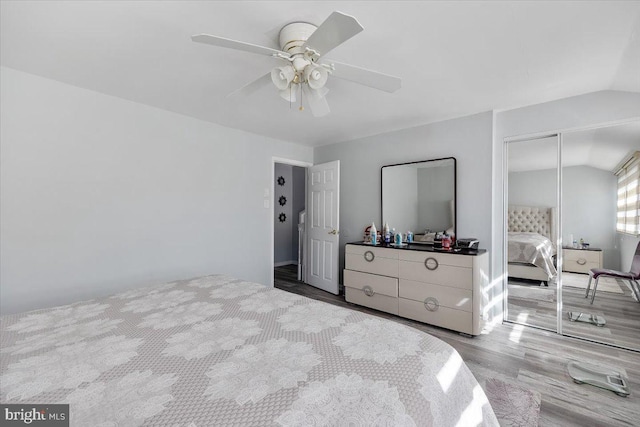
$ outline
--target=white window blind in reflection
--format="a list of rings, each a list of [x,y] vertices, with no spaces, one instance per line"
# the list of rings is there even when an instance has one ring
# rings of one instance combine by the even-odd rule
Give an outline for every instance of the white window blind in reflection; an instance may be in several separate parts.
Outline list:
[[[618,178],[617,205],[617,215],[616,230],[623,233],[635,235],[640,234],[640,167],[640,152],[636,152],[629,157],[615,173]]]

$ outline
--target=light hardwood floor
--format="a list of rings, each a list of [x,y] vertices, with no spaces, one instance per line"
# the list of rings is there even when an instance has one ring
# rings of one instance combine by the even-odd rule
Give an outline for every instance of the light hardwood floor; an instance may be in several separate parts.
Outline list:
[[[344,299],[343,295],[336,296],[297,281],[295,266],[277,267],[275,274],[275,287],[311,298],[375,315],[417,328],[441,339],[456,349],[479,381],[488,378],[497,378],[524,388],[538,391],[542,397],[540,416],[540,426],[640,426],[640,353],[616,349],[603,345],[560,336],[554,333],[524,326],[509,324],[500,324],[474,338],[465,337],[457,333],[348,303]],[[630,384],[631,396],[625,398],[608,391],[587,385],[579,385],[573,382],[567,372],[567,363],[572,360],[581,361],[614,368],[624,374]]]
[[[563,330],[565,334],[609,343],[618,346],[640,350],[640,304],[633,298],[631,289],[623,284],[620,289],[623,293],[615,293],[599,290],[592,306],[590,297],[585,299],[585,290],[573,287],[563,287]],[[527,287],[532,298],[509,297],[509,308],[508,317],[510,321],[529,324],[543,328],[555,330],[557,322],[556,317],[556,290],[552,287],[541,287],[530,283]],[[605,326],[601,327],[582,322],[570,322],[567,316],[570,311],[589,313],[601,316],[606,320]],[[521,281],[512,281],[523,289]],[[540,297],[536,298],[536,293],[541,293]],[[584,274],[586,283],[588,276]]]

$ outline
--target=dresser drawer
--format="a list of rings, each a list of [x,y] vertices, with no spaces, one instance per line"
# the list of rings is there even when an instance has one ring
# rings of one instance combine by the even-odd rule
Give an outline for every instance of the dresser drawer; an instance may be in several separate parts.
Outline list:
[[[469,312],[473,312],[473,292],[469,290],[414,281],[401,279],[399,283],[399,297],[423,303],[427,298],[431,298],[435,299],[435,303],[441,306]]]
[[[473,290],[473,279],[472,268],[453,266],[441,263],[436,259],[427,256],[422,258],[422,262],[399,260],[399,278],[414,281],[454,287],[469,290]],[[461,255],[460,258],[466,258]]]
[[[564,248],[563,251],[563,270],[565,271],[583,273],[589,273],[589,270],[593,268],[602,268],[602,251],[590,250],[580,250]]]
[[[356,245],[351,245],[347,244],[345,248],[345,253],[347,253],[359,255],[363,255],[367,252],[371,252],[377,257],[393,259],[399,259],[399,251],[395,249],[389,248],[385,248],[376,246]]]
[[[353,245],[347,245],[345,249],[345,269],[358,271],[380,275],[394,277],[398,277],[398,250],[391,249]]]
[[[398,312],[400,316],[426,323],[465,333],[472,335],[474,334],[474,327],[472,321],[473,316],[471,312],[453,309],[441,306],[435,307],[434,311],[428,310],[423,302],[416,301],[402,298],[399,298],[398,307]]]
[[[435,252],[415,251],[400,251],[399,258],[401,260],[415,262],[424,264],[425,260],[429,258],[436,260],[441,265],[471,268],[473,263],[473,256]]]
[[[362,290],[366,293],[373,294],[380,294],[394,297],[398,297],[398,279],[390,277],[359,272],[345,269],[344,272],[344,286]]]
[[[345,298],[347,302],[369,307],[378,310],[393,314],[398,316],[398,297],[392,297],[380,294],[374,294],[370,296],[366,294],[360,289],[351,288],[345,286]]]
[[[588,262],[583,264],[584,261],[580,260],[577,261],[573,260],[565,260],[563,263],[563,271],[581,273],[588,274],[592,268],[600,268],[600,265],[597,263]]]

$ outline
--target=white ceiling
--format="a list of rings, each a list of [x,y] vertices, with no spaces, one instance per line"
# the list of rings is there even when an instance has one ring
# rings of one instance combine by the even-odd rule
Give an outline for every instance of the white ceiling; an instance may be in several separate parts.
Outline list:
[[[581,166],[588,166],[613,172],[630,153],[640,150],[640,120],[608,127],[562,133],[562,167]],[[519,171],[538,170],[557,168],[557,138],[552,137],[536,140],[510,143],[508,153],[509,172]]]
[[[0,61],[2,65],[92,90],[258,134],[312,146],[328,144],[488,110],[513,108],[605,89],[640,91],[640,1],[534,2],[396,2],[185,1],[1,1]],[[191,34],[208,33],[276,48],[278,32],[284,24],[298,20],[320,24],[334,9],[355,16],[366,29],[330,53],[330,59],[403,77],[403,88],[391,95],[345,81],[330,79],[328,99],[332,112],[324,118],[314,118],[307,109],[301,113],[277,96],[275,89],[267,86],[248,98],[224,98],[229,92],[268,72],[274,65],[274,59],[191,42]]]

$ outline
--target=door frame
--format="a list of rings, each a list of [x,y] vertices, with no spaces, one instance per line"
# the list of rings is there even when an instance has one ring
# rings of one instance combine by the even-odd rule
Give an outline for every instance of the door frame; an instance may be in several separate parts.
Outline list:
[[[275,228],[274,224],[275,218],[275,211],[274,207],[275,199],[275,194],[274,190],[275,186],[275,164],[277,163],[307,168],[313,166],[313,162],[308,162],[284,158],[272,156],[271,165],[269,191],[270,226],[270,246],[269,246],[271,265],[270,282],[270,286],[274,288],[275,250],[274,252],[275,236]],[[306,199],[307,175],[305,172],[305,210],[306,208],[307,201]]]
[[[502,279],[503,293],[503,322],[532,327],[562,334],[562,272],[563,254],[561,249],[557,251],[556,311],[556,328],[555,330],[524,323],[515,322],[508,319],[509,314],[508,309],[508,234],[507,230],[508,224],[508,198],[509,188],[508,178],[509,174],[508,165],[508,152],[509,144],[514,143],[532,141],[548,138],[556,137],[556,219],[556,239],[555,243],[557,248],[562,248],[562,136],[563,132],[545,132],[532,135],[517,137],[508,137],[503,140],[503,210],[502,214],[503,228],[502,253],[503,273]]]

